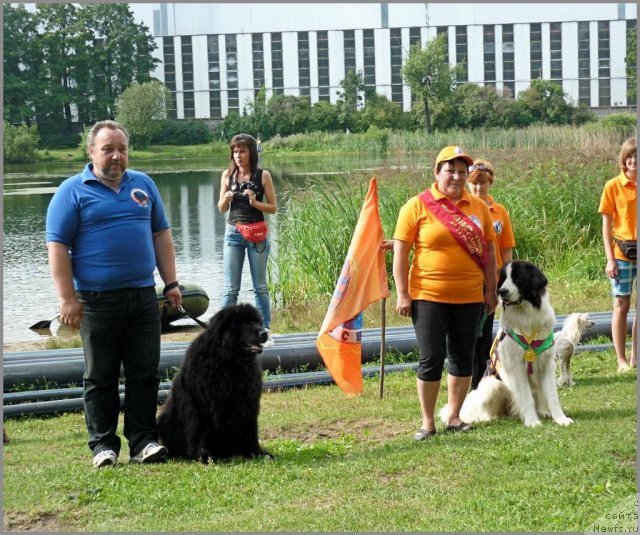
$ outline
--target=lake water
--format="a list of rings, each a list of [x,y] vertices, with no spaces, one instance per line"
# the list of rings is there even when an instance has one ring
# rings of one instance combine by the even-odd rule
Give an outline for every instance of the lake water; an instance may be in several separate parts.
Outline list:
[[[49,269],[45,237],[46,209],[60,181],[81,171],[82,163],[62,165],[5,166],[3,189],[3,343],[40,340],[47,335],[29,330],[29,326],[40,320],[50,319],[56,315],[58,308],[57,297]],[[223,288],[222,259],[223,240],[227,214],[221,214],[217,208],[221,173],[228,163],[226,157],[218,160],[153,162],[137,165],[133,161],[130,167],[149,173],[158,185],[172,229],[175,245],[179,281],[197,284],[206,291],[210,299],[209,310],[200,318],[206,320],[220,308]],[[279,206],[279,214],[268,217],[273,244],[272,255],[277,254],[278,222],[286,216],[286,199],[313,180],[326,180],[329,188],[334,177],[354,172],[370,171],[372,176],[381,168],[406,165],[427,167],[426,161],[411,161],[383,158],[307,157],[308,158],[265,158],[263,165],[273,175]],[[240,301],[254,302],[248,265],[245,261]],[[64,331],[56,320],[52,325],[51,333],[61,335]],[[156,274],[157,283],[162,282]]]

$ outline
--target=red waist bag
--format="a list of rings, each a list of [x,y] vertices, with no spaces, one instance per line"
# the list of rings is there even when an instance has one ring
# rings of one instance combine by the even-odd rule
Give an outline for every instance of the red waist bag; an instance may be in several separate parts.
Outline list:
[[[237,223],[235,225],[237,229],[246,240],[255,243],[264,241],[267,238],[268,228],[265,221],[261,221],[259,222],[251,223],[247,224]]]

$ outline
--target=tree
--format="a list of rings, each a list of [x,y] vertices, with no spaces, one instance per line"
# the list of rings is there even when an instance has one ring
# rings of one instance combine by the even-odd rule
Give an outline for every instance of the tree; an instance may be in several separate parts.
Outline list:
[[[425,127],[429,133],[433,132],[431,117],[431,107],[435,102],[446,99],[450,96],[458,77],[459,67],[450,67],[446,60],[446,34],[442,34],[430,41],[423,49],[420,43],[414,44],[410,49],[402,68],[402,75],[406,83],[410,86],[411,90],[422,103],[424,107]]]
[[[146,147],[152,138],[161,128],[160,121],[167,118],[167,109],[171,108],[172,98],[171,93],[159,80],[140,84],[134,83],[125,90],[118,98],[115,103],[116,111],[116,120],[122,124],[129,132],[132,145]]]
[[[356,131],[357,116],[356,115],[363,100],[365,89],[364,79],[361,71],[357,72],[351,69],[346,72],[345,78],[340,83],[342,90],[336,92],[338,99],[337,105],[339,113],[339,119],[342,129],[346,128]]]
[[[566,100],[566,95],[560,85],[553,81],[537,79],[531,81],[530,87],[526,90],[519,93],[517,100],[523,103],[524,107],[528,109],[533,117],[534,121],[549,124],[566,124],[570,122],[573,112],[573,107]]]
[[[77,119],[81,122],[91,122],[114,117],[114,100],[134,81],[145,82],[150,80],[150,72],[158,61],[152,55],[155,45],[147,27],[136,23],[128,4],[36,4],[35,12],[30,12],[19,6],[3,5],[4,25],[5,118],[14,123],[38,123],[45,145],[50,134],[70,130],[71,122]]]
[[[288,95],[276,94],[268,101],[267,108],[267,113],[274,126],[275,133],[281,136],[285,136],[306,131],[308,128],[309,120],[311,113],[311,106],[309,97],[305,96],[294,96]]]
[[[633,28],[627,37],[627,54],[625,60],[626,65],[627,87],[627,98],[631,103],[635,103],[637,96],[637,28]]]
[[[30,13],[21,5],[14,7],[7,3],[3,5],[3,42],[4,50],[3,63],[4,119],[13,124],[30,124],[35,120],[33,90],[40,82],[39,66],[42,62],[42,56],[40,47],[36,46],[37,34],[37,23]]]
[[[404,121],[404,115],[402,110],[399,105],[390,101],[386,96],[374,94],[367,97],[365,106],[361,113],[363,121],[368,125],[373,125],[379,128],[385,129],[399,129],[403,127]]]
[[[87,120],[92,121],[114,117],[114,101],[132,82],[144,83],[151,80],[150,73],[160,60],[153,58],[152,53],[156,46],[148,28],[143,24],[136,23],[128,4],[112,3],[83,4],[80,9],[80,21],[86,34],[92,36],[88,46],[88,75],[85,80],[88,94],[94,95],[89,107]]]

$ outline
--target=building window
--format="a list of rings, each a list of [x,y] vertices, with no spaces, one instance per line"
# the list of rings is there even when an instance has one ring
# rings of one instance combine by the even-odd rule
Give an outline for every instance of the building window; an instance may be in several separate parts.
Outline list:
[[[175,60],[175,50],[173,37],[163,37],[163,59],[165,86],[171,91],[173,98],[173,107],[167,110],[169,118],[175,119],[177,115],[175,104],[176,96]]]
[[[483,30],[484,65],[484,78],[485,86],[489,85],[495,87],[496,74],[495,45],[495,26],[491,25],[484,25]]]
[[[229,34],[225,36],[226,59],[227,81],[227,95],[228,113],[234,112],[239,113],[238,75],[237,42],[237,36],[234,34]]]
[[[409,42],[410,46],[412,46],[416,44],[421,42],[421,31],[420,27],[412,27],[410,28],[409,29]]]
[[[363,30],[363,44],[364,66],[364,82],[366,87],[371,87],[375,89],[376,84],[375,67],[375,41],[374,30],[370,29],[367,30]]]
[[[532,80],[542,78],[542,32],[540,23],[530,24],[530,79]]]
[[[181,40],[182,66],[183,88],[183,95],[184,119],[195,118],[194,88],[193,67],[192,36],[183,36]]]
[[[551,80],[555,80],[561,82],[563,77],[562,74],[562,38],[561,23],[557,22],[550,24],[550,74]]]
[[[210,114],[210,118],[222,119],[221,102],[220,79],[220,63],[218,37],[217,35],[209,35],[207,43],[208,51],[209,88]]]
[[[503,95],[514,97],[515,95],[515,65],[514,42],[514,26],[510,24],[502,26],[502,43],[503,79]]]
[[[468,55],[467,32],[467,26],[456,26],[456,64],[463,66],[459,82],[468,82],[468,68],[467,59]]]
[[[401,28],[394,28],[390,30],[390,51],[391,73],[391,101],[402,106],[403,102],[403,83],[401,71],[402,67],[402,47]]]
[[[253,71],[254,94],[256,97],[260,89],[265,85],[264,74],[264,51],[262,34],[252,34],[252,49]]]
[[[317,36],[318,75],[319,100],[330,101],[330,90],[329,67],[329,56],[328,35],[328,31],[318,31]]]
[[[299,81],[300,95],[305,96],[310,96],[310,69],[309,46],[309,36],[308,32],[298,32],[298,59]]]
[[[590,106],[591,100],[590,49],[590,23],[586,21],[582,22],[578,22],[578,78],[579,90],[578,99],[579,103]]]
[[[271,34],[271,44],[272,66],[272,76],[273,94],[283,94],[284,83],[283,74],[282,34],[280,32]]]
[[[356,68],[356,59],[355,36],[355,32],[352,30],[345,30],[343,35],[344,37],[344,63],[345,75],[350,70],[355,72]]]
[[[603,106],[607,107],[611,105],[610,84],[610,40],[609,21],[598,21],[598,67],[599,89],[599,106]]]
[[[437,36],[444,33],[448,36],[448,27],[446,26],[440,26],[436,28],[437,34]],[[448,38],[445,38],[445,62],[449,64],[449,53]]]

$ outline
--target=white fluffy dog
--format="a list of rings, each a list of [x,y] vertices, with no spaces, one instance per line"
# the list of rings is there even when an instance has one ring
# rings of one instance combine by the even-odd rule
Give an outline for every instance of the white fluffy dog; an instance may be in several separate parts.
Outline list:
[[[461,409],[460,418],[467,423],[492,420],[502,416],[518,416],[526,426],[534,427],[541,424],[540,416],[550,416],[557,424],[565,426],[574,422],[565,415],[560,405],[555,378],[555,352],[552,344],[555,315],[546,290],[547,280],[543,273],[535,265],[525,261],[514,261],[504,265],[501,270],[498,285],[498,292],[502,308],[496,351],[499,378],[488,376],[482,379],[477,389],[469,393]],[[439,416],[446,422],[448,417],[448,409],[444,407]]]
[[[560,386],[566,385],[571,387],[575,385],[570,372],[570,362],[577,346],[582,337],[588,330],[594,326],[594,322],[588,318],[588,314],[580,313],[572,313],[567,317],[563,323],[562,330],[555,334],[556,359],[561,376],[557,377],[557,385]]]

